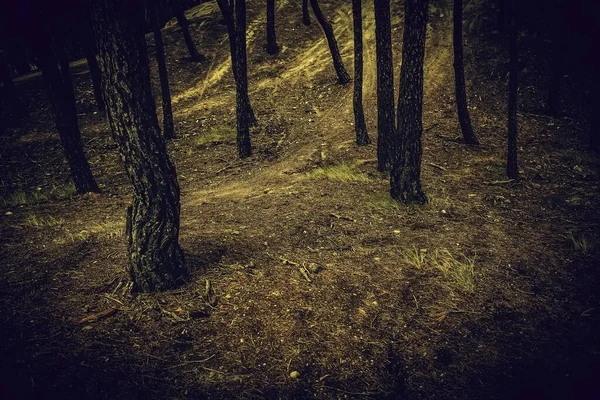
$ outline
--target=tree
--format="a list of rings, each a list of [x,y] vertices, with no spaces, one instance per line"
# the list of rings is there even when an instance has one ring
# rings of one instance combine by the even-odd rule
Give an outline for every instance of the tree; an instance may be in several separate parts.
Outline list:
[[[517,137],[518,133],[517,120],[518,82],[518,46],[517,37],[516,14],[516,4],[515,0],[506,0],[509,16],[509,79],[508,114],[508,141],[507,164],[507,176],[512,179],[518,179],[517,147]]]
[[[101,75],[96,56],[96,52],[95,45],[89,12],[89,9],[82,8],[78,14],[77,12],[77,17],[82,23],[78,24],[78,31],[81,38],[80,43],[89,68],[95,100],[98,108],[102,111],[105,109],[102,97],[101,80]]]
[[[38,52],[38,58],[43,77],[46,84],[49,98],[56,125],[76,190],[80,194],[90,192],[100,192],[85,155],[81,141],[81,135],[78,123],[76,106],[68,60],[64,48],[60,48],[57,40],[51,36],[51,32],[40,32],[35,41]]]
[[[175,168],[168,156],[165,141],[160,132],[154,101],[152,97],[148,56],[144,35],[143,11],[136,3],[118,0],[92,0],[92,6],[95,34],[99,56],[99,63],[103,78],[103,91],[108,117],[127,175],[133,186],[133,203],[128,209],[126,234],[128,239],[129,271],[135,289],[144,292],[171,288],[185,274],[184,255],[179,243],[180,195]]]
[[[302,11],[303,17],[302,19],[303,23],[305,26],[309,26],[311,23],[310,15],[308,5],[308,1],[310,0],[302,0]]]
[[[376,29],[376,52],[377,74],[377,110],[378,132],[377,148],[378,170],[382,172],[388,170],[391,164],[390,155],[391,138],[393,137],[395,128],[393,62],[392,56],[391,33],[390,0],[374,0],[374,5]]]
[[[355,120],[356,142],[359,145],[366,145],[370,143],[364,115],[362,94],[363,80],[363,45],[362,22],[362,0],[352,0],[353,20],[354,46],[354,82],[353,107]]]
[[[453,15],[453,22],[454,26],[453,33],[454,64],[455,80],[455,95],[459,120],[464,142],[471,145],[478,145],[479,143],[473,130],[467,105],[467,98],[464,71],[463,55],[462,14],[462,0],[454,0]]]
[[[0,74],[3,85],[3,92],[5,100],[12,109],[15,116],[22,117],[25,113],[25,108],[20,98],[19,97],[16,89],[10,72],[9,67],[5,59],[4,52],[1,48],[0,50]]]
[[[158,14],[157,10],[153,6],[149,6],[154,8],[151,10],[152,18],[151,22],[155,44],[155,48],[162,98],[163,122],[163,134],[166,139],[172,139],[174,136],[174,125],[168,74],[165,57],[164,46]]]
[[[182,4],[176,4],[176,18],[181,28],[184,38],[190,57],[192,61],[201,62],[205,61],[205,57],[199,53],[195,46],[189,30],[189,22],[184,13],[184,8]]]
[[[252,152],[249,130],[251,116],[248,92],[247,63],[246,44],[246,0],[235,0],[235,10],[236,44],[235,55],[236,53],[236,66],[233,67],[237,70],[236,89],[236,108],[237,130],[237,138],[238,154],[240,158],[249,157]]]
[[[423,69],[428,11],[428,0],[405,0],[405,25],[404,29],[400,89],[398,104],[398,123],[397,132],[393,140],[392,170],[390,176],[390,195],[399,202],[407,204],[424,204],[427,199],[421,188],[420,176],[421,172],[422,138]]]
[[[350,82],[350,76],[346,71],[338,48],[337,41],[335,37],[333,29],[331,25],[324,16],[319,5],[318,0],[309,0],[314,14],[322,28],[326,37],[333,61],[334,67],[340,84],[345,84]]]
[[[276,40],[275,17],[275,0],[267,0],[267,25],[266,30],[267,42],[266,49],[269,55],[273,55],[279,53],[280,50]]]
[[[236,91],[237,93],[238,77],[238,68],[237,53],[240,51],[237,50],[237,30],[234,12],[235,4],[230,2],[230,0],[217,0],[217,3],[222,13],[228,32],[233,74],[236,82]],[[244,107],[247,111],[248,115],[248,122],[250,126],[255,125],[257,122],[253,109],[251,105],[247,90],[245,90],[245,98],[243,99]],[[244,28],[243,37],[244,35],[244,54],[246,54],[245,47],[245,41],[246,33]],[[244,58],[243,62],[246,66],[248,61]],[[244,17],[244,24],[245,22],[245,15]],[[247,86],[247,80],[246,82],[246,88]]]

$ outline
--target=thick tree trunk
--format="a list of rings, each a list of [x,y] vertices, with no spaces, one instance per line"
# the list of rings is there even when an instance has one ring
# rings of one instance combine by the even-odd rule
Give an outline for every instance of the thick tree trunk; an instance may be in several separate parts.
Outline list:
[[[128,208],[127,225],[129,271],[135,289],[144,292],[172,288],[185,273],[183,252],[179,244],[180,196],[175,168],[168,156],[165,141],[160,132],[155,105],[152,95],[148,57],[143,28],[143,18],[138,7],[129,2],[118,0],[92,0],[95,34],[98,45],[99,62],[103,77],[103,90],[109,121],[128,177],[134,188],[133,204]]]
[[[267,21],[266,32],[267,42],[266,49],[268,54],[273,55],[277,54],[280,50],[276,40],[275,15],[275,0],[267,0]]]
[[[217,0],[217,3],[221,11],[228,30],[228,36],[230,48],[233,75],[236,82],[236,86],[237,88],[238,73],[236,67],[237,63],[236,56],[236,35],[237,37],[234,15],[233,4],[230,5],[229,0]],[[243,102],[247,104],[249,116],[249,125],[253,126],[257,124],[257,120],[255,115],[248,95],[246,90],[246,97]]]
[[[302,0],[302,14],[303,16],[302,21],[305,26],[309,26],[311,23],[310,15],[308,5],[308,1],[310,0]]]
[[[77,117],[76,105],[68,62],[64,50],[57,50],[51,39],[47,37],[40,40],[40,52],[39,56],[43,77],[46,83],[50,102],[57,128],[75,187],[78,193],[99,192],[98,188],[85,155],[81,141],[81,137]]]
[[[188,51],[192,60],[198,62],[203,62],[206,58],[198,52],[191,36],[189,29],[189,22],[186,17],[183,8],[178,8],[176,16],[179,25],[180,25]]]
[[[10,107],[14,115],[18,117],[22,117],[25,113],[25,109],[19,97],[16,89],[7,63],[5,59],[3,50],[0,50],[0,73],[3,85],[3,96],[6,102]]]
[[[324,16],[319,5],[318,0],[309,0],[314,13],[326,36],[331,54],[335,70],[340,84],[345,84],[350,82],[350,77],[345,68],[339,51],[337,42],[331,25]]]
[[[512,179],[517,179],[519,174],[518,172],[517,151],[517,137],[518,133],[517,118],[518,84],[518,50],[516,18],[516,0],[508,0],[509,11],[510,15],[509,28],[509,85],[508,108],[508,141],[507,164],[507,176]]]
[[[366,145],[370,143],[364,115],[363,102],[363,45],[362,22],[362,0],[352,0],[353,14],[354,51],[354,83],[353,106],[355,121],[356,143],[359,145]]]
[[[478,145],[479,143],[473,130],[467,105],[467,98],[464,71],[463,53],[462,14],[462,0],[454,0],[453,15],[453,22],[454,26],[453,35],[454,59],[455,85],[455,95],[459,120],[464,142],[471,145]]]
[[[236,105],[237,127],[237,138],[238,154],[240,158],[250,157],[252,151],[249,130],[249,122],[251,117],[248,91],[247,66],[246,43],[246,0],[235,0],[235,22],[236,44],[235,55],[236,53],[236,64],[233,68],[237,71],[236,88]]]
[[[153,34],[155,42],[155,49],[158,69],[161,89],[163,117],[163,134],[166,139],[170,139],[174,138],[174,125],[168,74],[166,63],[163,40],[156,10],[152,10],[153,16]]]
[[[421,170],[422,145],[421,141],[422,133],[423,77],[423,70],[428,10],[428,0],[405,0],[405,22],[400,83],[400,91],[398,103],[398,121],[397,138],[393,139],[394,147],[394,152],[392,156],[392,170],[390,176],[390,195],[399,202],[406,204],[424,204],[427,199],[421,188],[420,176]]]
[[[394,97],[393,60],[392,56],[391,33],[390,0],[374,0],[374,4],[376,28],[376,51],[377,73],[377,110],[378,132],[377,148],[378,170],[382,172],[389,170],[391,163],[390,157],[391,141],[395,130]]]

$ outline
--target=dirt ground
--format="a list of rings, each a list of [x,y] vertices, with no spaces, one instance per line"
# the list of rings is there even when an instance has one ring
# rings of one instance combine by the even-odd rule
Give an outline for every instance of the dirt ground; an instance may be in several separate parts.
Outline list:
[[[188,11],[192,33],[207,61],[199,65],[188,60],[181,32],[172,20],[164,30],[177,136],[168,147],[177,167],[182,196],[181,241],[191,273],[187,282],[173,291],[151,294],[131,294],[127,289],[124,219],[131,192],[104,116],[96,111],[86,63],[73,64],[81,128],[87,153],[102,194],[75,196],[39,74],[18,79],[17,87],[28,105],[29,117],[22,123],[2,114],[7,133],[0,138],[0,249],[1,387],[3,398],[194,399],[264,398],[517,399],[588,399],[600,397],[599,299],[599,159],[585,151],[587,126],[576,87],[564,93],[562,118],[552,119],[540,113],[548,77],[543,49],[531,48],[523,54],[519,123],[520,181],[505,180],[507,52],[503,35],[492,30],[493,11],[479,0],[466,4],[466,67],[472,120],[482,146],[469,148],[462,143],[454,106],[450,7],[443,1],[431,5],[425,69],[423,184],[430,201],[426,206],[403,207],[390,200],[388,178],[376,172],[375,144],[358,148],[354,143],[351,85],[337,85],[326,42],[315,19],[309,28],[301,24],[301,1],[280,0],[277,12],[277,34],[282,53],[274,57],[265,53],[265,18],[261,2],[249,1],[248,47],[250,96],[260,124],[252,132],[254,155],[245,161],[236,159],[234,93],[225,28],[213,1]],[[365,104],[369,135],[376,140],[376,92],[373,3],[365,2]],[[352,71],[352,27],[350,2],[332,1],[321,5],[333,23],[347,69]],[[402,30],[402,7],[393,3],[396,78],[399,73]],[[155,94],[159,93],[155,63],[152,59]]]

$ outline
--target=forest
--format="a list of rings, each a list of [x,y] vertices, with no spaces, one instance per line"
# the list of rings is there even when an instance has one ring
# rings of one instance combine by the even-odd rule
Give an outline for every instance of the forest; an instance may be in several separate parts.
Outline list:
[[[4,0],[0,5],[0,393],[2,399],[600,399],[600,71],[600,3],[593,0],[207,0]]]

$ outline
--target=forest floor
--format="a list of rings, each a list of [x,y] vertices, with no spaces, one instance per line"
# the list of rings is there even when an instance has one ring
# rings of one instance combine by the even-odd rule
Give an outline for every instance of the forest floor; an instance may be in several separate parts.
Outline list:
[[[462,143],[454,105],[450,8],[442,3],[431,6],[425,70],[423,185],[430,202],[423,206],[400,207],[388,197],[388,177],[376,172],[375,144],[358,148],[354,143],[352,85],[337,85],[326,42],[316,21],[306,28],[301,22],[301,1],[279,1],[277,14],[279,56],[268,56],[264,50],[264,11],[259,1],[249,1],[249,92],[260,124],[253,131],[254,156],[244,160],[236,159],[234,93],[225,28],[213,1],[188,11],[192,33],[207,61],[199,64],[188,61],[181,33],[172,21],[164,29],[177,136],[169,145],[181,186],[181,241],[191,273],[188,281],[170,292],[132,295],[127,289],[124,225],[131,192],[103,114],[96,112],[86,64],[73,64],[83,141],[102,194],[75,196],[39,75],[19,79],[17,87],[28,103],[29,118],[19,123],[2,114],[7,133],[0,140],[0,251],[1,385],[3,398],[224,398],[582,399],[600,396],[599,300],[599,159],[585,151],[585,123],[575,101],[575,89],[565,92],[564,117],[553,119],[540,113],[547,73],[537,48],[524,53],[519,121],[521,180],[505,179],[506,52],[502,34],[494,31],[483,2],[471,1],[465,11],[467,22],[466,66],[472,119],[482,145],[470,148]],[[375,51],[372,3],[365,3],[365,108],[370,137],[376,139]],[[332,20],[346,66],[352,71],[352,26],[350,2],[334,1],[322,6]],[[396,75],[400,64],[402,8],[393,1]],[[160,93],[153,59],[155,94]]]

